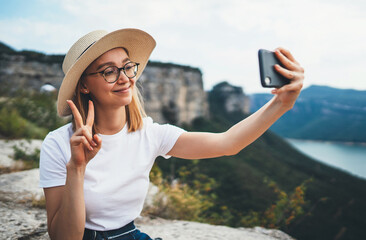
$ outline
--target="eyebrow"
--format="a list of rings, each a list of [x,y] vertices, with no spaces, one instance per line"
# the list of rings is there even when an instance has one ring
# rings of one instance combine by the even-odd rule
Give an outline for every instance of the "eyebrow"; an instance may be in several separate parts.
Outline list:
[[[113,65],[116,63],[114,62],[105,62],[107,63],[103,63],[97,67],[96,71],[100,70],[102,68],[107,65]],[[129,58],[125,58],[122,62],[123,63],[130,61],[130,59]]]

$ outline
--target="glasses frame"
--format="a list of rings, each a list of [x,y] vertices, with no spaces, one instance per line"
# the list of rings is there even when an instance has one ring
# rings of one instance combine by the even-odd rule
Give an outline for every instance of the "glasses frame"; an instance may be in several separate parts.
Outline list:
[[[131,79],[135,77],[137,75],[138,71],[138,67],[140,64],[141,63],[133,62],[129,62],[125,64],[123,67],[119,68],[116,66],[110,66],[105,69],[102,71],[92,73],[82,74],[85,76],[93,75],[97,74],[101,74],[106,82],[112,84],[116,82],[119,79],[120,75],[122,69],[123,71],[123,72],[127,78]],[[105,75],[105,71],[111,67],[116,67],[118,70],[118,74],[116,78],[113,82],[108,82],[106,79]],[[132,63],[136,65],[136,68],[135,75],[131,77],[128,77],[126,73],[125,68],[128,64],[130,64]]]

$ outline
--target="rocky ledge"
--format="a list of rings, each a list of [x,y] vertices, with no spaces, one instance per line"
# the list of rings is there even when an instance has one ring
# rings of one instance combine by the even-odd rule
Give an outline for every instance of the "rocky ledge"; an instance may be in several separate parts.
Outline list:
[[[8,173],[0,175],[0,239],[49,239],[47,232],[47,228],[46,213],[45,209],[36,206],[43,200],[43,190],[38,188],[39,168],[30,170]],[[279,240],[277,239],[289,240],[294,239],[279,230],[270,230],[259,227],[253,228],[233,228],[225,226],[218,226],[195,222],[172,220],[142,216],[135,221],[138,228],[155,238],[159,237],[165,240],[173,239],[180,240],[195,239],[199,240],[203,239],[220,240],[230,239],[247,240]],[[11,149],[4,149],[4,146],[12,147],[12,143],[11,144],[0,144],[0,152],[11,154]],[[8,168],[13,164],[8,163]],[[11,159],[6,159],[5,163]],[[152,193],[147,196],[152,196]]]

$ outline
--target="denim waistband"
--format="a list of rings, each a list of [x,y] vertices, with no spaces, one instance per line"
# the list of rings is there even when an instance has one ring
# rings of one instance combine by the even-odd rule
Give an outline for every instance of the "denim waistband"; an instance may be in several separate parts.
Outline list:
[[[136,228],[134,224],[134,221],[133,221],[128,224],[118,229],[106,231],[98,231],[92,230],[85,228],[84,233],[83,240],[97,239],[97,236],[103,237],[103,239],[114,239],[121,236],[125,235],[136,230]]]

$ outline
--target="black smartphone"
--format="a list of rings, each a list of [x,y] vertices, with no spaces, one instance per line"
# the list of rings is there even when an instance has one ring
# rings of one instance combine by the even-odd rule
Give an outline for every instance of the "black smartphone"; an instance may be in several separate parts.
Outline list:
[[[274,52],[262,49],[261,48],[258,52],[259,63],[260,73],[260,77],[262,86],[268,88],[279,88],[285,85],[290,83],[290,80],[281,75],[275,70],[274,65],[277,64],[283,67],[283,66],[277,58]]]

